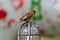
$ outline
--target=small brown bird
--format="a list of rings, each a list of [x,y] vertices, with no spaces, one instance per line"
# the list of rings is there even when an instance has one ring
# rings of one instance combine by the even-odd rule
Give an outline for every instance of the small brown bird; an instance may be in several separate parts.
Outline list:
[[[30,11],[21,17],[20,20],[23,21],[27,22],[27,21],[31,20],[31,18],[35,15],[36,11],[34,10],[32,10]]]
[[[23,22],[27,22],[32,19],[36,12],[35,10],[32,10],[22,16],[20,19],[20,22],[18,23]]]

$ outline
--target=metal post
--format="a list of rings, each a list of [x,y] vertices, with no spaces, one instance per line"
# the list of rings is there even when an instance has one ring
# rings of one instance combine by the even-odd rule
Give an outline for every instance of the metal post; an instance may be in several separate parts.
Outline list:
[[[30,36],[31,32],[30,34],[31,31],[30,26],[30,22],[28,22],[28,33],[27,40],[30,40]]]

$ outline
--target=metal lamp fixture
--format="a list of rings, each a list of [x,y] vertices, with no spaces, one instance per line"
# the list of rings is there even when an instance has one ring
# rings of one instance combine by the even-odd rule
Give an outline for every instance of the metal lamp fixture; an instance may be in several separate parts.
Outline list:
[[[21,22],[25,21],[23,22],[26,22],[22,24],[18,30],[18,40],[40,40],[40,34],[39,30],[40,30],[37,24],[29,21],[31,20],[31,19],[35,14],[36,13],[35,10],[31,10],[31,11],[24,15],[20,18]]]

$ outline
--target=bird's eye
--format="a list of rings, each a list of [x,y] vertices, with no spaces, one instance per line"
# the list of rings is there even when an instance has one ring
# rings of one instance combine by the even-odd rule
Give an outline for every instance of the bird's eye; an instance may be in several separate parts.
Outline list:
[[[35,9],[34,11],[33,9],[34,15],[36,13]]]

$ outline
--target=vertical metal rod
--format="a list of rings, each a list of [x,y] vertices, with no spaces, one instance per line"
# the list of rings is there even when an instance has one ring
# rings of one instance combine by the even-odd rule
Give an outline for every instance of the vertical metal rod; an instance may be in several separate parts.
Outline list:
[[[20,32],[20,28],[19,26],[18,33],[18,40],[20,40],[20,39],[19,36],[20,38],[20,34],[19,30]]]
[[[31,32],[30,27],[30,22],[28,22],[28,40],[30,40],[30,30]]]

